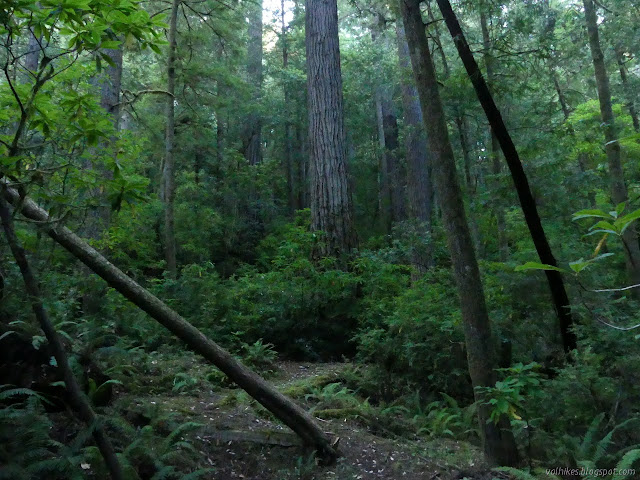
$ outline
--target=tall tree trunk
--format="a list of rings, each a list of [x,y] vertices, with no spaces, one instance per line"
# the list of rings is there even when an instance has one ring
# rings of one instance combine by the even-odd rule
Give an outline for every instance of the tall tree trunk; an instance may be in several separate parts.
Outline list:
[[[99,52],[106,55],[114,65],[109,64],[105,61],[102,62],[102,69],[92,81],[100,91],[100,105],[107,115],[117,135],[120,122],[120,96],[122,80],[123,56],[123,46],[116,49],[104,49]],[[106,193],[100,188],[95,188],[91,195],[98,200],[99,206],[89,209],[83,225],[82,234],[94,240],[100,240],[109,227],[111,220],[111,207],[107,202]],[[104,286],[95,285],[88,281],[82,300],[83,314],[94,314],[98,312],[105,296]],[[103,165],[96,165],[89,159],[84,162],[85,170],[92,170],[95,176],[111,180],[113,176],[111,171]],[[115,134],[100,143],[99,150],[111,151],[110,154],[115,158],[116,154],[114,150],[117,139]],[[88,278],[90,273],[84,268],[83,275]]]
[[[108,114],[117,132],[119,128],[120,116],[120,95],[122,80],[123,56],[123,45],[116,49],[104,49],[101,52],[110,58],[114,65],[108,65],[104,68],[104,72],[101,84],[101,98],[100,105]]]
[[[483,40],[484,57],[487,76],[487,81],[489,88],[494,88],[495,84],[495,62],[491,51],[492,47],[486,12],[484,10],[486,3],[481,4],[480,21]],[[494,204],[497,229],[497,236],[499,256],[500,261],[506,261],[508,257],[508,246],[506,236],[506,224],[504,210],[502,206],[498,194],[494,198]],[[490,125],[489,131],[490,141],[490,152],[492,171],[495,177],[494,182],[496,187],[500,187],[500,175],[502,171],[502,167],[499,156],[500,152],[500,146],[496,135]]]
[[[353,223],[353,208],[347,173],[342,84],[338,32],[337,0],[306,0],[306,39],[309,118],[310,172],[311,187],[310,198],[313,230],[324,232],[325,236],[319,250],[320,255],[333,255],[341,257],[350,253],[357,244],[357,238]]]
[[[25,68],[34,75],[37,72],[40,55],[42,50],[40,44],[41,39],[36,38],[32,31],[29,31],[29,37],[27,51],[25,58]]]
[[[565,96],[562,90],[556,74],[555,68],[551,64],[550,69],[551,75],[561,108],[565,122],[568,120],[571,112]],[[595,192],[587,185],[585,185],[586,191],[587,208],[595,208],[596,204]],[[583,175],[587,172],[587,159],[585,153],[579,153],[577,159],[578,168]],[[576,139],[575,131],[571,125],[568,125],[568,134],[574,139]]]
[[[470,79],[491,126],[497,137],[509,168],[530,233],[540,259],[542,263],[558,266],[544,231],[530,187],[516,148],[471,51],[455,14],[448,0],[437,0],[440,9]],[[545,270],[546,275],[558,319],[564,350],[567,352],[577,347],[577,342],[575,334],[572,330],[573,320],[570,308],[570,304],[561,273],[554,270]]]
[[[457,177],[455,160],[448,133],[434,68],[419,7],[419,0],[399,0],[425,125],[434,161],[434,179],[460,299],[470,377],[475,389],[495,386],[496,357],[480,274],[464,209],[464,204]],[[504,415],[497,425],[489,421],[489,407],[478,397],[478,413],[485,453],[490,464],[515,465],[519,459],[514,438],[510,429],[509,421]]]
[[[624,59],[624,50],[619,44],[616,48],[616,58],[618,65],[622,84],[627,103],[627,108],[632,119],[632,123],[635,131],[640,133],[640,121],[638,117],[638,113],[635,107],[634,97],[634,93],[628,81],[626,65]]]
[[[243,152],[245,157],[250,165],[256,165],[262,161],[262,144],[261,135],[262,121],[259,109],[263,78],[263,71],[262,64],[263,50],[262,37],[263,33],[262,12],[262,0],[251,0],[248,4],[248,33],[249,39],[247,53],[247,76],[252,90],[250,112],[245,121],[245,129],[243,141]]]
[[[72,371],[66,351],[62,342],[44,307],[37,280],[30,266],[24,250],[16,235],[12,215],[5,196],[6,187],[2,185],[0,199],[0,217],[8,244],[22,275],[27,293],[35,316],[49,343],[52,348],[58,367],[62,372],[65,388],[69,394],[72,407],[80,419],[92,430],[92,434],[112,479],[119,480],[124,478],[121,467],[111,443],[105,432],[102,424],[91,407],[86,396],[82,392]]]
[[[216,112],[216,160],[218,169],[222,168],[223,164],[224,157],[225,141],[225,125],[222,116],[220,107]]]
[[[469,145],[469,140],[468,123],[466,118],[460,108],[456,108],[454,121],[457,131],[463,157],[463,164],[465,180],[465,188],[471,211],[474,212],[475,197],[477,189],[478,175],[474,177],[471,170],[472,166],[471,157],[472,159],[472,151]],[[469,221],[471,233],[474,242],[476,254],[481,260],[485,256],[484,245],[479,230],[477,219],[473,213]]]
[[[167,75],[167,89],[165,147],[165,155],[163,173],[164,233],[164,244],[166,266],[167,272],[171,278],[175,278],[177,274],[174,201],[175,197],[175,161],[174,157],[175,131],[175,94],[177,35],[177,20],[178,10],[181,0],[173,0],[169,21]]]
[[[417,273],[416,278],[421,276],[432,266],[432,243],[431,239],[434,189],[433,190],[431,159],[417,90],[414,81],[410,77],[411,61],[404,28],[402,21],[398,20],[396,24],[396,35],[399,65],[401,70],[401,91],[405,129],[404,137],[405,142],[404,146],[407,168],[408,211],[410,217],[417,222],[416,243],[411,249],[411,262]],[[426,244],[420,241],[426,237]]]
[[[384,155],[386,158],[387,175],[389,180],[391,220],[392,224],[402,221],[406,218],[406,207],[405,196],[406,174],[400,162],[399,153],[399,136],[397,117],[392,99],[391,92],[385,87],[382,92],[382,113],[384,140]]]
[[[465,184],[468,196],[474,193],[475,186],[472,178],[471,169],[471,157],[469,149],[466,121],[465,117],[461,114],[457,113],[455,117],[455,121],[458,134],[458,138],[460,143],[463,156],[463,163],[465,178]]]
[[[289,82],[288,63],[288,47],[287,28],[285,20],[285,1],[281,0],[281,34],[280,38],[282,47],[283,75],[283,87],[285,116],[284,127],[284,149],[285,165],[287,177],[287,187],[289,214],[293,215],[295,211],[301,208],[297,191],[299,184],[298,171],[294,163],[293,154],[293,144],[291,118],[292,112],[290,107],[291,99]]]
[[[4,195],[8,202],[20,208],[20,213],[29,219],[37,221],[50,237],[102,278],[113,288],[152,317],[185,343],[190,349],[204,357],[224,373],[241,388],[300,436],[304,443],[316,449],[321,457],[327,461],[333,461],[337,456],[336,441],[331,441],[312,417],[299,406],[241,363],[232,355],[210,339],[147,290],[142,287],[112,264],[98,252],[77,236],[58,222],[52,222],[49,214],[28,198],[23,198],[17,190],[9,187],[4,189]],[[8,184],[6,180],[0,180],[0,185],[5,188]]]
[[[379,145],[378,174],[378,215],[376,215],[379,219],[383,227],[386,234],[390,234],[392,225],[391,200],[391,191],[389,175],[388,160],[386,149],[383,104],[381,87],[377,86],[375,93],[375,101],[378,141]]]
[[[375,93],[379,143],[381,151],[380,174],[380,203],[383,221],[390,234],[392,225],[405,219],[406,215],[405,189],[406,181],[406,174],[400,162],[399,153],[398,124],[390,86],[381,81],[376,87]],[[384,32],[384,19],[380,17],[376,25],[372,26],[372,39],[381,54],[389,50],[388,38]]]
[[[622,165],[620,145],[618,140],[619,132],[616,125],[612,107],[609,80],[600,43],[598,30],[596,9],[592,0],[583,0],[588,37],[594,67],[605,140],[605,148],[608,162],[611,185],[611,195],[614,205],[628,201],[628,194]],[[634,223],[628,227],[622,237],[625,248],[626,267],[630,283],[635,284],[640,284],[640,248]],[[635,298],[640,298],[640,289],[634,289]]]
[[[549,56],[547,62],[551,77],[565,121],[568,127],[568,131],[571,137],[575,140],[576,135],[572,126],[567,123],[571,113],[571,109],[569,105],[566,97],[560,85],[557,72],[557,64],[555,56],[552,46],[555,41],[555,33],[556,17],[551,8],[548,0],[544,0],[542,4],[544,9],[545,21],[541,34],[540,43],[552,51]],[[594,192],[585,181],[587,208],[595,208],[596,202]],[[577,159],[578,167],[583,176],[587,171],[587,156],[583,153],[579,153]]]

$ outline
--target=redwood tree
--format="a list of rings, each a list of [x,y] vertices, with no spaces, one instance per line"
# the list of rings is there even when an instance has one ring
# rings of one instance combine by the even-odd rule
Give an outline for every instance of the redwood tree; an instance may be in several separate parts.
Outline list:
[[[306,0],[306,38],[309,127],[310,173],[311,186],[310,199],[313,230],[324,232],[325,236],[319,254],[341,256],[350,252],[356,246],[357,240],[353,224],[353,209],[348,179],[346,159],[346,142],[338,33],[337,0]]]
[[[262,12],[262,0],[251,0],[249,4],[248,21],[248,33],[249,39],[247,51],[247,78],[251,91],[251,104],[245,122],[243,142],[243,153],[250,165],[256,165],[262,161],[262,122],[259,110],[259,105],[262,87],[263,75],[262,61],[263,57],[262,35],[263,31]]]
[[[490,324],[478,265],[466,217],[461,189],[458,183],[454,154],[449,138],[435,71],[419,7],[419,0],[400,0],[402,15],[425,126],[430,143],[433,160],[434,181],[442,213],[442,217],[460,300],[469,372],[477,396],[481,387],[494,387],[496,379],[494,370],[497,366]],[[518,452],[508,419],[503,415],[497,425],[489,421],[489,406],[478,396],[478,416],[486,457],[491,464],[514,465],[518,462]]]

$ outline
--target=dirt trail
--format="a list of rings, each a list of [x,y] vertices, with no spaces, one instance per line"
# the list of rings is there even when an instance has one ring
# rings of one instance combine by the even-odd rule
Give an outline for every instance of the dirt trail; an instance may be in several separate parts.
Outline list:
[[[342,456],[336,465],[319,466],[310,452],[306,452],[292,433],[240,390],[226,389],[199,390],[197,395],[157,395],[143,398],[163,411],[176,413],[185,420],[202,423],[206,426],[196,434],[195,443],[203,457],[202,467],[213,467],[216,472],[212,479],[281,480],[295,479],[310,480],[337,480],[362,479],[451,480],[456,479],[489,480],[509,477],[491,472],[478,460],[481,456],[477,450],[465,443],[448,440],[434,440],[395,438],[388,435],[374,434],[368,426],[352,418],[317,419],[329,434],[339,438],[339,446]],[[278,362],[276,374],[270,380],[283,391],[307,385],[320,378],[323,384],[331,383],[333,376],[337,380],[345,364],[331,363]],[[303,397],[299,400],[309,408],[313,408],[313,398],[308,401]],[[198,375],[199,368],[195,365],[193,375]]]

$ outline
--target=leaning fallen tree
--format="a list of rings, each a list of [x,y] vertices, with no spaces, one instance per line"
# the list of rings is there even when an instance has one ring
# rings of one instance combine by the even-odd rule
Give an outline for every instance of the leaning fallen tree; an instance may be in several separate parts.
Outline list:
[[[180,339],[193,351],[201,355],[222,371],[235,383],[296,433],[305,445],[314,448],[324,461],[329,463],[338,458],[337,439],[331,439],[320,427],[313,417],[289,398],[278,391],[261,377],[246,367],[228,352],[206,336],[163,302],[112,264],[96,250],[67,228],[52,222],[49,213],[28,198],[22,198],[18,190],[12,187],[6,179],[1,179],[3,195],[23,216],[40,224],[42,229],[54,240],[125,297],[152,317]]]

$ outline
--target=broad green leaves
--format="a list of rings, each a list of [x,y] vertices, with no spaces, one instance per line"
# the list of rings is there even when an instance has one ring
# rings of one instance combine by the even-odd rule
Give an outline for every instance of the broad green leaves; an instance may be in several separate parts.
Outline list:
[[[553,270],[561,272],[567,272],[571,271],[577,274],[594,263],[602,259],[612,256],[613,253],[598,254],[600,250],[606,241],[609,235],[614,235],[620,237],[636,220],[640,219],[640,209],[631,212],[623,215],[626,207],[626,203],[621,203],[608,213],[600,209],[586,209],[575,213],[573,217],[574,221],[585,219],[593,219],[598,221],[590,227],[586,236],[598,234],[604,234],[596,247],[592,257],[588,259],[581,258],[568,264],[570,270],[560,268],[556,266],[534,262],[528,262],[522,265],[515,267],[514,271],[541,270]]]
[[[582,210],[574,214],[573,219],[574,221],[587,218],[601,219],[590,227],[588,235],[592,235],[600,233],[611,234],[621,236],[632,223],[640,218],[640,209],[621,216],[625,209],[625,203],[620,203],[615,209],[607,213],[602,210],[596,209]]]
[[[541,263],[537,262],[528,262],[523,265],[517,266],[514,271],[538,270],[553,270],[562,272],[566,271],[558,267],[551,265]]]

